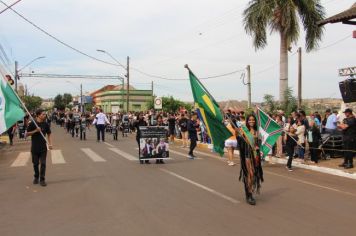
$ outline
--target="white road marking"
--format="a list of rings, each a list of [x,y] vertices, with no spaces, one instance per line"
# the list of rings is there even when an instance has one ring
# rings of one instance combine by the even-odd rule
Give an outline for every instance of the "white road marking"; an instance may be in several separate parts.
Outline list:
[[[330,187],[317,184],[307,181],[301,180],[299,179],[286,176],[274,173],[275,172],[265,171],[263,172],[280,177],[294,181],[305,184],[320,188],[336,192],[348,195],[355,197],[356,197],[356,194],[355,194],[348,192],[337,189]]]
[[[235,204],[239,203],[241,202],[237,200],[225,195],[214,190],[210,188],[198,183],[184,177],[173,172],[169,171],[165,169],[160,169],[160,170],[177,178],[191,184],[195,186],[211,193],[226,200],[231,202]]]
[[[63,156],[61,150],[51,150],[51,154],[52,164],[63,164],[67,162],[65,161]]]
[[[175,153],[174,154],[182,156],[187,158],[188,160],[188,154],[184,154],[180,152],[172,150],[173,149],[169,149],[170,154],[171,153]],[[198,157],[193,159],[197,159],[200,160],[204,158],[202,158]]]
[[[17,167],[26,166],[27,164],[27,163],[31,157],[31,153],[29,152],[21,152],[15,160],[11,165],[11,167]]]
[[[105,142],[104,143],[110,147],[114,148],[115,146],[109,143]]]
[[[95,162],[106,162],[106,160],[104,159],[96,153],[89,148],[81,148],[82,151],[91,159]]]
[[[108,148],[112,151],[125,158],[128,160],[133,161],[137,161],[138,159],[138,155],[137,157],[130,154],[122,151],[117,148]]]

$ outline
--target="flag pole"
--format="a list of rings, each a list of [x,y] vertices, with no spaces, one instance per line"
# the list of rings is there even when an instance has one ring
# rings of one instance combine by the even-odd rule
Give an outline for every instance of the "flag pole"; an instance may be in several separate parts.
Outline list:
[[[11,89],[20,102],[22,106],[25,110],[28,115],[29,115],[31,119],[34,123],[36,127],[36,128],[40,128],[39,127],[35,120],[28,110],[24,103],[22,101],[18,94],[14,91],[10,84],[6,81],[4,82],[6,82],[8,86],[10,86]],[[41,129],[40,133],[43,138],[44,138],[47,145],[47,149],[49,149],[49,144],[47,139],[42,132],[42,131]],[[1,79],[4,80],[4,78]]]

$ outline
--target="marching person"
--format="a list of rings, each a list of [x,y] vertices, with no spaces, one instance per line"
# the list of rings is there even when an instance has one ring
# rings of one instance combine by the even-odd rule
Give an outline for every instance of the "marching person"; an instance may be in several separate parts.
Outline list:
[[[189,159],[193,159],[196,157],[193,153],[194,150],[197,144],[198,137],[197,134],[197,128],[199,128],[199,124],[197,121],[197,116],[196,112],[191,114],[191,118],[192,119],[188,120],[187,127],[188,132],[190,141],[190,146],[188,155]]]
[[[175,136],[175,132],[176,118],[174,114],[175,113],[171,113],[169,118],[168,121],[169,132],[170,138],[170,143],[174,143]]]
[[[86,132],[87,122],[85,114],[83,114],[81,115],[80,124],[80,140],[86,140]]]
[[[163,120],[161,116],[159,116],[161,115],[157,116],[157,127],[162,126],[164,126]],[[165,163],[163,159],[156,159],[156,164],[163,164]],[[163,143],[164,145],[164,142]],[[158,147],[157,148],[158,150]]]
[[[136,130],[136,140],[138,144],[139,150],[139,157],[141,153],[140,146],[140,131],[139,127],[144,126],[148,126],[147,122],[146,122],[142,113],[139,113],[138,118],[134,125],[134,126]],[[147,164],[150,164],[150,162],[149,160],[145,160],[146,165]],[[140,164],[143,164],[143,160],[140,160]]]
[[[188,132],[187,125],[189,120],[186,118],[184,113],[182,113],[181,116],[180,121],[179,119],[178,124],[180,128],[182,140],[182,146],[183,148],[188,146]]]
[[[261,162],[261,157],[259,149],[259,142],[258,137],[256,120],[255,116],[251,114],[247,116],[246,121],[246,126],[253,139],[251,145],[244,140],[249,138],[241,136],[243,135],[239,127],[236,131],[240,134],[238,139],[240,150],[240,154],[241,168],[240,175],[239,179],[243,181],[245,190],[246,198],[247,203],[251,205],[255,205],[256,201],[253,196],[254,193],[259,193],[260,188],[263,181],[263,172]]]
[[[106,124],[110,124],[106,115],[104,114],[102,109],[100,107],[98,115],[97,113],[93,122],[93,125],[96,125],[97,131],[97,142],[100,142],[100,135],[101,137],[102,142],[105,142],[105,126]]]
[[[46,164],[47,148],[46,141],[42,134],[45,136],[47,135],[48,143],[48,149],[52,149],[51,130],[48,124],[45,120],[46,118],[46,114],[43,109],[38,109],[36,112],[36,121],[37,125],[32,121],[29,125],[27,131],[27,136],[32,136],[31,141],[31,149],[32,159],[34,171],[34,177],[33,184],[38,184],[40,181],[40,185],[44,187],[48,185],[45,181]],[[39,168],[39,163],[40,165],[40,171]]]
[[[9,142],[12,147],[13,144],[13,140],[14,134],[16,130],[17,126],[16,122],[15,124],[8,129],[7,132],[9,138]]]
[[[356,146],[356,119],[353,113],[352,109],[348,108],[346,109],[345,109],[344,113],[346,117],[343,121],[343,123],[338,125],[338,127],[342,129],[344,146],[343,147],[345,151],[344,152],[344,163],[341,164],[340,167],[344,167],[345,169],[349,169],[354,167],[353,164],[353,157],[355,156]]]

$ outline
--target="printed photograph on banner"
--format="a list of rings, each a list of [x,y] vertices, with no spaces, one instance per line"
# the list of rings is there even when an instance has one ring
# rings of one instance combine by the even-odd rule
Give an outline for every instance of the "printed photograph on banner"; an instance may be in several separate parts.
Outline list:
[[[145,126],[147,127],[140,127],[140,147],[139,158],[140,160],[159,159],[164,159],[169,158],[169,146],[167,133],[169,128],[165,127],[149,127]]]

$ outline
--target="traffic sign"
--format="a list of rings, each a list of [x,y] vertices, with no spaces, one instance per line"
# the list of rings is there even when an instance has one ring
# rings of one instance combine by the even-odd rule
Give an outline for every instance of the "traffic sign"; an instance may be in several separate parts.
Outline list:
[[[156,109],[161,110],[162,108],[162,98],[158,97],[157,96],[154,100],[154,109]]]

